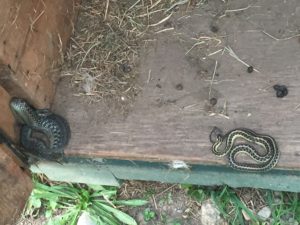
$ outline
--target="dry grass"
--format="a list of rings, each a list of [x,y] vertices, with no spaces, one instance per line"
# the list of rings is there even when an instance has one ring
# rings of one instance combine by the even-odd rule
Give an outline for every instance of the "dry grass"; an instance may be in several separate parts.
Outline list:
[[[158,0],[116,1],[106,0],[108,1],[93,0],[89,1],[84,1],[79,7],[80,12],[74,34],[71,40],[70,47],[66,55],[62,75],[71,77],[72,84],[77,87],[76,96],[87,96],[92,101],[98,101],[103,100],[122,104],[131,101],[137,94],[139,90],[136,80],[138,72],[137,69],[140,48],[145,44],[146,39],[151,39],[154,34],[170,30],[172,28],[164,28],[163,24],[170,19],[177,6],[176,1],[168,0]],[[189,0],[184,2],[189,5]]]

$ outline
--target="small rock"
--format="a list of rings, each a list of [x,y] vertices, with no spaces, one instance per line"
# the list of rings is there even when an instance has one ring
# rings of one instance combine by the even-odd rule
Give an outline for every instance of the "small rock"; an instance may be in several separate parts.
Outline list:
[[[206,200],[208,201],[203,202],[201,208],[201,223],[207,225],[219,225],[224,224],[224,222],[220,215],[220,213],[216,206],[215,205],[211,200]]]
[[[96,225],[96,224],[92,219],[89,214],[90,213],[84,212],[83,212],[79,218],[77,224],[78,225]]]
[[[257,214],[262,220],[267,220],[271,215],[271,209],[268,207],[266,206],[262,208]]]
[[[294,218],[289,218],[288,222],[292,224],[296,221],[295,220]]]

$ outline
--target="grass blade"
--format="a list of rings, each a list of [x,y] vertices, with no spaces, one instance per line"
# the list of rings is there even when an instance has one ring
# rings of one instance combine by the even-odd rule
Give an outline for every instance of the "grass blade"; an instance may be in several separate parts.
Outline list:
[[[147,200],[139,199],[132,199],[130,200],[117,200],[113,201],[114,204],[119,205],[134,206],[142,206],[147,204],[148,202]]]
[[[127,214],[121,211],[111,207],[107,205],[104,205],[103,203],[102,207],[113,214],[117,219],[124,223],[128,225],[137,225],[136,221],[130,216]]]

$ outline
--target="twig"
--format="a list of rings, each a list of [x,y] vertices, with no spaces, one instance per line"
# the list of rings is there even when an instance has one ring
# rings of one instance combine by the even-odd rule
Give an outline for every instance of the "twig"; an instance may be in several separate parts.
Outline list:
[[[222,51],[224,50],[222,49],[220,49],[216,51],[209,54],[207,55],[210,56],[214,55]]]
[[[30,30],[33,31],[33,27],[34,25],[45,12],[45,10],[44,10],[36,17],[37,18],[33,20],[30,25]]]
[[[239,58],[231,48],[232,47],[228,46],[223,49],[227,50],[229,53],[229,55],[236,59],[236,60],[240,62],[248,67],[251,66]],[[254,71],[260,73],[260,71],[254,68]]]
[[[180,0],[182,1],[175,2],[172,6],[168,8],[165,12],[169,12],[171,10],[175,7],[179,5],[181,5],[185,4],[189,2],[189,0]]]
[[[168,191],[177,185],[178,184],[173,184],[173,185],[169,187],[163,191],[157,194],[156,197],[161,195]]]
[[[16,9],[15,17],[11,24],[13,25],[13,23],[14,25],[18,17],[21,6],[21,4],[17,6],[17,11]]]
[[[59,47],[59,51],[61,58],[61,63],[65,62],[64,61],[64,57],[63,48],[62,40],[60,34],[58,33],[59,44],[58,49]]]
[[[157,10],[146,13],[136,16],[138,18],[139,18],[151,15],[159,12],[164,11],[164,9],[161,9]]]
[[[107,0],[106,3],[106,7],[105,12],[104,21],[106,21],[107,17],[108,10],[109,6],[109,0]]]
[[[161,1],[162,0],[159,0],[153,4],[149,9],[151,9],[158,5]]]
[[[156,201],[154,195],[152,195],[153,202],[156,210],[158,209]]]
[[[252,7],[261,7],[259,6],[255,6],[249,5],[246,7],[237,9],[233,9],[225,10],[224,14],[219,17],[220,18],[221,18],[225,17],[227,13],[237,12],[246,10]]]
[[[300,36],[300,33],[289,37],[283,38],[278,38],[268,33],[264,30],[262,30],[262,34],[263,33],[273,39],[277,41],[281,41],[288,40],[293,38],[298,37]]]
[[[218,62],[216,59],[214,70],[213,72],[211,81],[209,91],[209,96],[208,94],[210,100],[211,95],[211,91],[214,80],[217,67]]]
[[[129,11],[137,5],[141,0],[137,0],[137,2],[136,2],[130,7],[129,8],[127,11]]]
[[[174,27],[170,27],[172,28],[166,28],[162,30],[155,32],[157,34],[168,31],[174,30]]]
[[[196,43],[184,54],[186,55],[195,47],[201,44],[202,44],[206,43],[203,41],[201,41]]]
[[[111,202],[107,196],[103,195],[103,197],[108,204],[109,204],[114,208],[116,208],[116,206]]]
[[[211,79],[209,80],[203,80],[206,82],[213,82],[214,83],[212,84],[217,84],[225,82],[233,82],[237,80],[231,79],[218,80],[214,80],[212,81]]]
[[[103,42],[97,42],[93,44],[86,52],[86,53],[82,59],[80,64],[78,65],[76,69],[77,69],[82,66],[87,56],[92,49],[98,45],[102,43]]]
[[[153,27],[161,24],[169,19],[173,14],[172,12],[171,14],[170,14],[166,17],[160,21],[154,24],[150,24],[149,27]]]
[[[149,69],[148,76],[148,78],[146,82],[148,84],[150,82],[151,78],[151,69]]]

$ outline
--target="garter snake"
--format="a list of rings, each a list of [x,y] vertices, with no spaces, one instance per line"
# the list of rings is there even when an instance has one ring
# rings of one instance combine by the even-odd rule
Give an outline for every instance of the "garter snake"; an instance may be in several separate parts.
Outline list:
[[[271,136],[258,134],[251,130],[242,128],[240,129],[236,129],[229,132],[225,135],[217,135],[217,138],[212,147],[212,152],[219,157],[226,156],[228,157],[229,164],[232,168],[240,170],[258,172],[268,171],[269,170],[276,166],[279,158],[279,153],[276,142]],[[251,157],[254,161],[258,162],[256,164],[252,163],[247,163],[237,162],[236,158],[241,152]],[[266,151],[265,153],[261,153],[256,150],[253,145],[259,146]],[[242,140],[247,142],[250,144],[240,143],[236,144],[237,140]]]
[[[20,98],[13,98],[10,103],[10,108],[18,123],[21,124],[20,136],[20,140],[21,144],[29,153],[38,157],[39,158],[58,160],[63,157],[63,148],[67,145],[70,138],[70,129],[69,125],[65,119],[58,115],[51,112],[47,109],[36,109],[29,104],[24,100]]]

